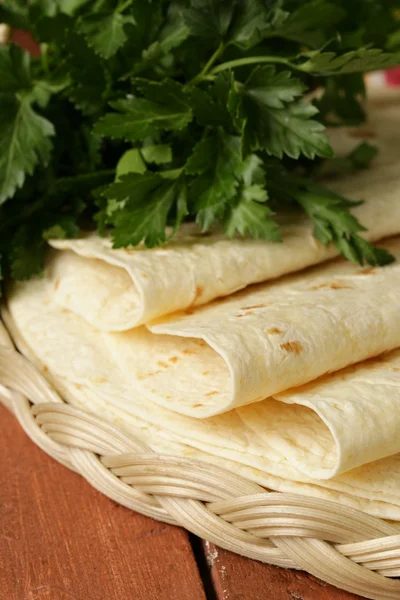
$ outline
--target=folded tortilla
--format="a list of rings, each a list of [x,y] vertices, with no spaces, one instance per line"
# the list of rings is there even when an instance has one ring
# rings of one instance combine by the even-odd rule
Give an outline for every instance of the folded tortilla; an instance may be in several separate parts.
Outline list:
[[[222,233],[202,234],[194,224],[185,224],[173,240],[164,247],[150,250],[141,245],[136,248],[113,250],[110,240],[93,234],[76,240],[53,240],[49,243],[55,248],[63,251],[62,256],[54,262],[51,275],[59,304],[79,314],[96,327],[103,330],[118,331],[141,325],[172,312],[208,303],[215,298],[228,295],[251,284],[276,278],[337,256],[338,252],[334,246],[325,247],[313,237],[313,225],[302,213],[280,218],[283,244],[245,238],[227,239]],[[367,229],[362,236],[372,241],[400,233],[400,172],[398,166],[400,145],[397,133],[400,123],[399,94],[375,98],[368,110],[369,121],[361,128],[336,128],[330,133],[333,146],[340,155],[350,151],[361,141],[367,141],[377,146],[380,151],[371,168],[327,183],[331,188],[349,198],[366,202],[353,209],[353,213]]]
[[[400,329],[397,324],[400,304],[400,260],[388,267],[375,269],[337,260],[296,275],[290,275],[275,282],[260,284],[206,305],[174,314],[147,325],[122,332],[102,332],[102,343],[107,346],[133,387],[154,402],[177,412],[199,418],[207,417],[275,395],[289,388],[301,385],[325,374],[400,346]],[[385,242],[385,247],[400,259],[400,238]],[[86,288],[82,280],[83,289],[76,288],[70,308],[85,300]],[[51,282],[49,288],[55,301],[60,301]],[[50,264],[57,263],[60,257],[56,256]],[[77,308],[74,314],[81,315]]]
[[[71,312],[61,309],[54,301],[51,287],[45,279],[16,285],[9,296],[5,319],[21,351],[34,360],[67,400],[136,432],[156,451],[198,457],[238,472],[272,489],[302,493],[339,501],[382,517],[400,520],[400,454],[400,440],[397,434],[400,426],[400,351],[395,351],[384,356],[326,377],[280,396],[203,420],[181,415],[153,403],[135,389],[104,341],[104,337],[112,335],[100,332]]]

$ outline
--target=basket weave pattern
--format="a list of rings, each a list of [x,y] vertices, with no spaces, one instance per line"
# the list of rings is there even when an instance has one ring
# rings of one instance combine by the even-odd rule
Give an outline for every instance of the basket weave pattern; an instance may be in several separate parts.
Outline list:
[[[331,502],[294,494],[269,492],[260,486],[231,472],[198,460],[156,454],[134,436],[99,418],[65,403],[31,362],[16,351],[0,321],[0,401],[12,411],[29,437],[48,454],[64,465],[80,474],[98,490],[121,505],[161,521],[182,526],[191,532],[224,548],[251,558],[282,567],[301,569],[335,586],[374,600],[400,600],[400,582],[390,578],[400,576],[400,530],[395,526],[356,510]]]

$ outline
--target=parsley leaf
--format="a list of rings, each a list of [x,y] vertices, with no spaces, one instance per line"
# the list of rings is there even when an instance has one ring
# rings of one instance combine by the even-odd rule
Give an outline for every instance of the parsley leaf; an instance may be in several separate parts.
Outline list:
[[[0,48],[0,75],[3,82],[0,95],[0,204],[15,193],[16,189],[23,185],[26,174],[31,175],[38,163],[47,164],[52,148],[52,144],[49,138],[54,135],[53,125],[46,119],[38,114],[32,107],[34,96],[29,92],[33,85],[30,78],[29,56],[17,47],[12,46],[8,48]]]
[[[259,185],[246,186],[242,191],[238,201],[230,211],[224,222],[224,230],[228,237],[233,237],[236,231],[242,235],[250,235],[255,238],[271,241],[280,241],[281,237],[277,223],[270,218],[274,213],[265,203],[267,199],[267,194],[264,188]]]
[[[321,241],[326,247],[332,241],[345,258],[362,265],[365,261],[374,266],[379,264],[383,265],[390,264],[394,259],[387,250],[374,248],[371,244],[357,234],[365,229],[348,210],[353,203],[338,195],[312,184],[307,189],[296,194],[296,199],[315,224],[314,232],[317,239]]]
[[[344,54],[337,54],[334,52],[322,52],[318,50],[305,53],[302,56],[308,59],[299,65],[302,72],[315,73],[320,73],[326,75],[355,73],[388,68],[398,63],[398,59],[395,55],[383,52],[381,49],[371,48],[362,48],[350,51]]]
[[[128,24],[136,24],[132,15],[124,15],[119,12],[111,11],[102,13],[90,14],[82,18],[78,27],[78,31],[84,35],[89,46],[93,48],[95,52],[104,58],[107,59],[114,55],[126,42],[128,37],[124,27]]]
[[[187,126],[192,119],[192,111],[188,103],[181,86],[170,79],[160,83],[152,82],[145,82],[138,80],[136,85],[145,97],[130,96],[113,102],[110,105],[120,113],[107,113],[95,126],[94,133],[105,135],[116,138],[122,138],[128,141],[137,141],[156,134],[162,130],[179,130]]]
[[[255,68],[244,85],[242,105],[242,111],[245,119],[244,132],[244,145],[246,150],[266,150],[268,154],[281,158],[285,154],[292,158],[296,159],[302,154],[312,159],[316,156],[321,156],[326,158],[334,156],[324,132],[324,127],[317,121],[310,118],[317,114],[318,110],[311,104],[306,102],[302,99],[297,100],[304,90],[303,84],[297,79],[292,77],[289,71],[277,73],[274,67],[269,66]]]
[[[186,23],[190,30],[191,34],[197,37],[208,38],[219,41],[225,37],[228,31],[234,13],[235,3],[230,0],[192,0],[191,4],[191,8],[184,10],[183,14]]]
[[[114,227],[112,234],[113,243],[116,248],[131,245],[136,245],[143,240],[148,247],[152,247],[166,241],[166,226],[174,204],[178,203],[180,209],[175,217],[178,227],[186,211],[185,190],[185,184],[179,180],[167,180],[155,173],[135,174],[131,173],[123,176],[120,181],[110,186],[105,193],[106,197],[123,203],[123,210],[118,210],[113,213],[112,220]],[[143,199],[151,192],[151,199],[144,204]]]
[[[219,132],[215,136],[211,136],[198,144],[188,162],[187,169],[190,173],[198,172],[199,176],[192,182],[190,189],[191,196],[194,200],[197,214],[196,218],[203,231],[208,229],[224,216],[227,203],[234,198],[245,166],[240,153],[240,138]]]

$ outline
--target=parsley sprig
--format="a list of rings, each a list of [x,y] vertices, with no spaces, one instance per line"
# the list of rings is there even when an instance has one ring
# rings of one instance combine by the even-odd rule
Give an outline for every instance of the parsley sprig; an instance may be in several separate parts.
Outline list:
[[[186,220],[196,220],[203,232],[219,224],[227,236],[246,235],[279,242],[281,233],[274,217],[284,206],[297,205],[314,221],[316,237],[324,244],[334,243],[346,259],[384,265],[392,258],[358,236],[364,227],[350,214],[353,203],[328,191],[313,179],[333,154],[324,129],[326,125],[357,125],[364,120],[362,72],[398,65],[397,43],[400,27],[395,1],[333,0],[73,0],[4,0],[0,5],[0,22],[31,32],[40,45],[41,55],[34,58],[12,43],[0,47],[0,252],[3,271],[16,278],[26,278],[41,271],[46,239],[77,235],[81,226],[110,232],[116,248],[144,242],[149,247],[165,243]],[[346,170],[366,167],[375,154],[374,148],[364,143],[346,159],[334,159],[331,167]],[[310,101],[307,92],[322,87],[323,94],[317,101]]]

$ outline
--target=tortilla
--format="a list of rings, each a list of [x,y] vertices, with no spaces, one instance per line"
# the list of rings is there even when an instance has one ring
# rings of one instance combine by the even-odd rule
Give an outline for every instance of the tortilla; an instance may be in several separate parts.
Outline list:
[[[210,304],[166,317],[150,324],[123,332],[103,333],[102,341],[109,349],[132,386],[152,401],[180,413],[199,418],[207,417],[275,395],[289,388],[301,385],[325,374],[400,346],[400,330],[398,326],[398,313],[400,305],[400,261],[387,267],[374,269],[339,260],[309,270],[301,274],[287,276],[276,282],[260,284]],[[400,259],[400,238],[385,243],[386,248]],[[78,304],[86,291],[85,287],[75,293],[73,303]]]
[[[43,279],[15,285],[8,299],[10,314],[4,317],[21,351],[37,362],[67,400],[112,420],[127,428],[134,426],[154,450],[196,456],[232,469],[272,489],[294,491],[337,500],[387,518],[400,519],[400,454],[400,441],[397,434],[400,424],[400,352],[396,351],[374,360],[350,368],[279,396],[279,400],[270,399],[206,419],[196,419],[175,413],[150,401],[134,388],[104,342],[105,336],[115,336],[100,332],[72,313],[61,308],[53,301],[51,286]]]

